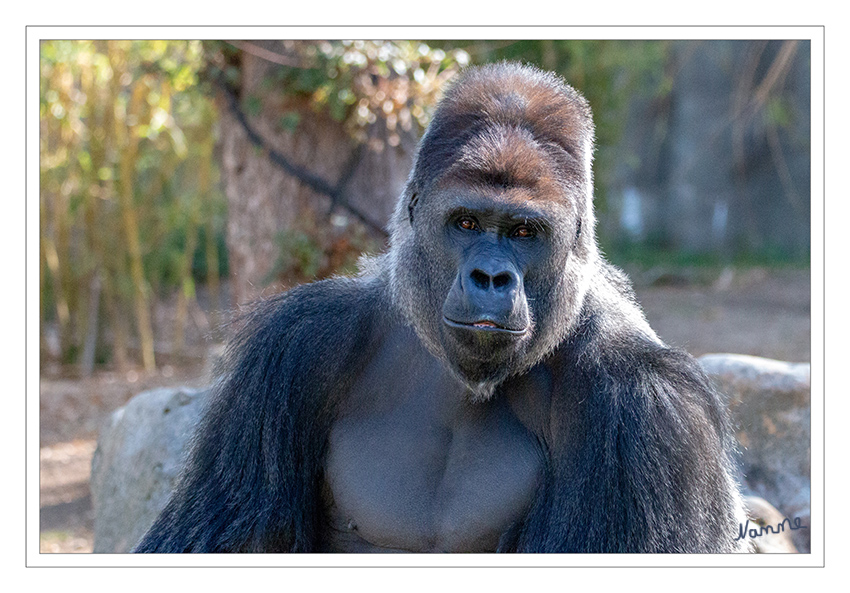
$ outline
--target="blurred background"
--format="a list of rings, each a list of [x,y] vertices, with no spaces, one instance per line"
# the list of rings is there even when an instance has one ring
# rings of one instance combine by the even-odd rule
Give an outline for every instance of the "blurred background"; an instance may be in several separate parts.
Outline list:
[[[48,552],[92,551],[89,470],[98,428],[109,414],[143,389],[165,385],[204,385],[234,315],[254,300],[302,282],[354,271],[360,254],[381,252],[386,243],[385,224],[409,172],[416,145],[444,85],[466,65],[517,59],[560,74],[591,101],[596,125],[595,187],[599,240],[609,259],[629,272],[651,323],[665,341],[695,353],[732,352],[807,363],[810,356],[810,49],[808,41],[421,41],[61,41],[42,41],[40,60],[40,327],[41,551]]]

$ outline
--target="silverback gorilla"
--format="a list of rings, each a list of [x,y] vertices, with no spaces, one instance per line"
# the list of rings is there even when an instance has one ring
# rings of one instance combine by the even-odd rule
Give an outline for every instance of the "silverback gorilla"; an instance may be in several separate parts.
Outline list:
[[[593,128],[588,102],[554,75],[523,65],[501,64],[466,70],[444,96],[420,144],[414,167],[392,218],[389,252],[365,262],[358,278],[335,278],[298,287],[261,303],[229,349],[224,371],[195,437],[188,465],[167,507],[136,548],[136,552],[732,552],[743,505],[733,475],[733,445],[724,406],[693,358],[662,343],[645,321],[624,275],[603,260],[595,242],[591,171]]]

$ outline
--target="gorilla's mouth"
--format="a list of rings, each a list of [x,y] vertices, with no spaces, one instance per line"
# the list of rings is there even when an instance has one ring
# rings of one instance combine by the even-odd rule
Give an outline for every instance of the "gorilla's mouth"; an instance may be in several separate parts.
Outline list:
[[[505,326],[488,319],[482,319],[472,322],[466,322],[456,321],[444,316],[444,321],[448,326],[462,329],[504,333],[516,335],[520,335],[525,334],[528,330],[528,326],[518,329]]]

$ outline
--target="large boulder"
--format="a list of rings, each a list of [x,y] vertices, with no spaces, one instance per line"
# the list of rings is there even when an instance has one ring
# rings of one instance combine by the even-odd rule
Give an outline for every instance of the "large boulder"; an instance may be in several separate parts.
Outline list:
[[[179,473],[188,448],[189,439],[200,416],[207,391],[182,388],[163,388],[142,393],[136,396],[122,408],[113,413],[99,435],[97,448],[92,460],[91,487],[94,510],[94,553],[126,553],[136,544],[166,504]]]
[[[810,404],[810,365],[806,363],[791,363],[750,356],[731,354],[710,354],[699,358],[700,362],[722,392],[727,396],[737,439],[741,449],[741,467],[745,492],[762,498],[777,507],[784,517],[801,519],[803,525],[810,526],[811,423]],[[810,532],[809,527],[793,531],[793,542],[801,552],[810,552]]]

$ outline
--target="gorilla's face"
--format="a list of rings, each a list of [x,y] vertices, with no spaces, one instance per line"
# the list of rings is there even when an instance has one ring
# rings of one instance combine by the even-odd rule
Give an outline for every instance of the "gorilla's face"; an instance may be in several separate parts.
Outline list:
[[[586,251],[579,247],[580,226],[579,197],[572,197],[562,184],[546,182],[547,176],[526,180],[502,177],[500,185],[473,180],[465,175],[447,175],[436,187],[415,200],[415,213],[394,236],[394,282],[398,299],[421,339],[471,390],[475,399],[487,399],[500,382],[533,366],[561,342],[577,318],[584,292],[588,266]]]
[[[567,320],[572,316],[573,302],[582,279],[568,264],[577,227],[576,215],[568,202],[548,199],[547,188],[535,184],[524,187],[508,187],[483,184],[465,184],[454,181],[444,184],[422,201],[421,224],[414,225],[421,273],[425,273],[432,298],[418,298],[420,334],[426,334],[433,350],[481,397],[489,395],[495,386],[509,376],[527,369],[560,341]]]

